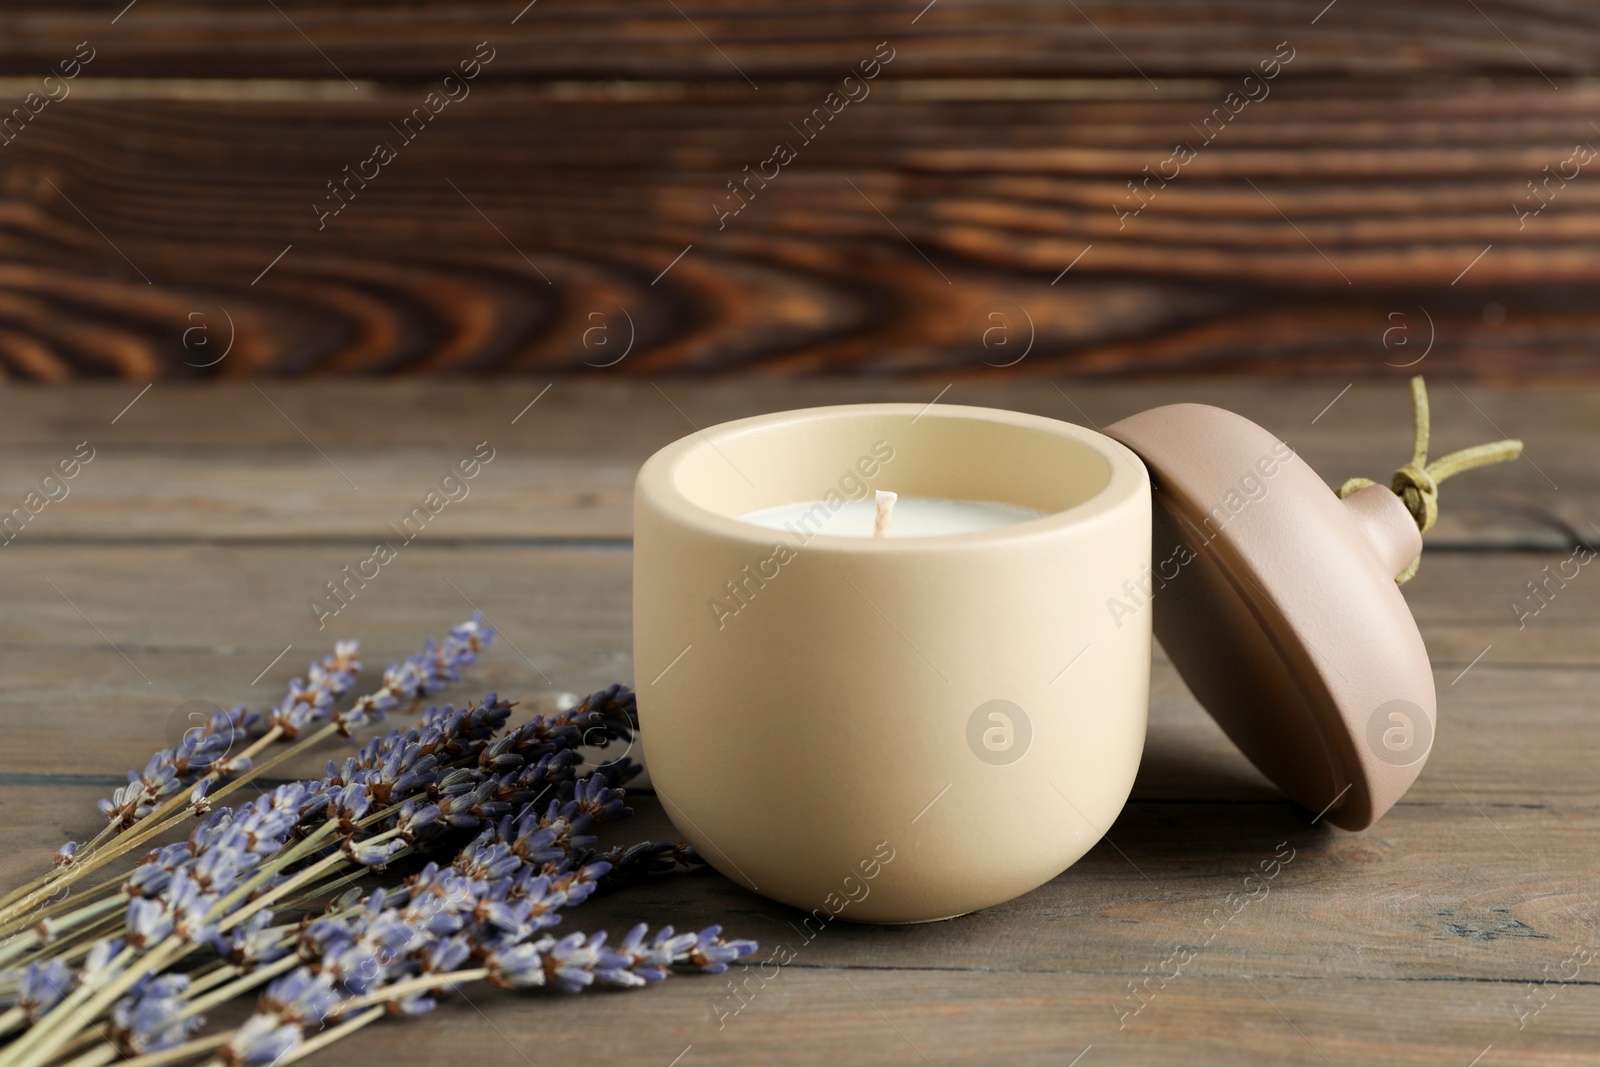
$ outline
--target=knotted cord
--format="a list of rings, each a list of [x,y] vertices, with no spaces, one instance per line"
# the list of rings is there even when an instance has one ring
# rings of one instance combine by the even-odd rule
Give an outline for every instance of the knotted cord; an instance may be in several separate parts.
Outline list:
[[[1394,472],[1389,486],[1401,499],[1423,533],[1427,532],[1437,520],[1439,483],[1447,478],[1466,470],[1516,459],[1522,454],[1523,441],[1511,439],[1474,446],[1451,453],[1430,463],[1427,459],[1430,431],[1429,405],[1423,377],[1417,376],[1411,379],[1415,432],[1412,460]],[[1341,499],[1377,483],[1369,479],[1357,477],[1348,480],[1336,491]],[[1394,581],[1402,585],[1417,573],[1421,559],[1420,554]]]

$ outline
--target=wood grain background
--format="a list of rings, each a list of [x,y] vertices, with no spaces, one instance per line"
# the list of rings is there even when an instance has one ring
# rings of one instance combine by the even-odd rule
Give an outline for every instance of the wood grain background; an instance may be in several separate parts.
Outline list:
[[[22,379],[384,374],[841,374],[1011,378],[1159,373],[1401,375],[1410,371],[1494,381],[1590,373],[1600,274],[1600,161],[1562,163],[1600,135],[1600,9],[1574,2],[1158,0],[909,0],[627,0],[422,0],[399,7],[374,0],[78,0],[6,6],[0,17],[0,164],[0,370]],[[408,144],[394,128],[485,42],[494,59]],[[794,128],[885,42],[894,59],[809,142]],[[315,205],[383,140],[397,155],[320,229]],[[787,140],[797,156],[720,230],[715,205]],[[1294,57],[1208,144],[1195,131],[1268,58]],[[1181,140],[1201,147],[1135,218],[1113,210],[1139,203],[1126,184],[1167,159]],[[94,57],[71,82],[43,82],[83,41]],[[47,88],[59,97],[31,114],[24,101]]]

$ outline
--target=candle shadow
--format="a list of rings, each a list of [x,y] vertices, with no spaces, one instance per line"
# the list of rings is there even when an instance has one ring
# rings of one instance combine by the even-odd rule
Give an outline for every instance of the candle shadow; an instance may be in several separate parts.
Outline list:
[[[1130,801],[1269,801],[1286,799],[1280,791],[1224,739],[1222,745],[1195,747],[1187,737],[1151,733],[1130,796]]]

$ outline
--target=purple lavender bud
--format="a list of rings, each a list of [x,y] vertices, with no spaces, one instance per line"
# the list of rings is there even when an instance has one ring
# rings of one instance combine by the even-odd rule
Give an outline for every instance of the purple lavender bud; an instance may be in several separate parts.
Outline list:
[[[240,1027],[222,1050],[225,1060],[236,1067],[268,1067],[291,1051],[301,1043],[301,1028],[293,1024],[281,1023],[271,1015],[260,1014],[253,1016]]]
[[[435,938],[451,936],[461,930],[466,923],[467,917],[477,907],[478,897],[470,888],[471,884],[457,878],[447,878],[439,881],[426,893],[414,893],[411,902],[405,909],[403,918],[425,936]]]
[[[270,810],[286,816],[296,816],[303,810],[304,806],[318,791],[316,783],[304,781],[282,784],[257,800],[264,801]]]
[[[183,975],[164,975],[159,977],[142,979],[114,1006],[112,1014],[111,1039],[125,1056],[137,1056],[173,1047],[187,1040],[205,1022],[202,1016],[180,1017],[186,1002],[182,998],[189,985],[189,979]]]
[[[69,840],[63,843],[58,850],[54,864],[56,868],[71,866],[74,862],[78,846],[77,842]]]
[[[261,996],[262,1008],[283,1020],[297,1024],[301,1027],[318,1026],[339,1005],[340,997],[332,988],[332,981],[328,976],[314,973],[307,967],[301,967],[272,982]]]
[[[490,834],[486,832],[459,853],[454,867],[467,877],[493,881],[513,874],[521,868],[522,862],[508,845],[501,843],[487,844]]]
[[[233,965],[245,970],[276,961],[286,955],[290,949],[278,944],[280,935],[272,930],[273,912],[269,909],[261,909],[245,921],[222,934],[213,934],[208,943],[219,956]]]
[[[484,963],[489,972],[488,980],[493,984],[508,988],[529,987],[543,987],[546,977],[543,958],[538,948],[532,944],[524,943],[504,950],[491,953]]]
[[[346,786],[338,792],[335,801],[342,824],[352,826],[368,812],[371,802],[364,784],[354,783]]]
[[[86,957],[79,976],[80,982],[97,983],[101,974],[114,960],[119,957],[124,947],[123,939],[112,938],[96,942]]]
[[[549,876],[540,875],[519,881],[517,891],[528,908],[529,934],[559,924],[561,917],[557,910],[580,903],[589,894],[585,891],[574,897],[571,886],[564,888],[554,887]]]
[[[373,890],[366,900],[364,910],[367,916],[371,918],[376,918],[388,908],[395,906],[407,894],[402,890],[379,887]]]
[[[565,891],[566,899],[561,906],[565,908],[574,908],[585,902],[597,889],[594,880],[598,875],[589,876],[588,872],[593,868],[605,869],[605,864],[592,864],[579,873],[585,876],[584,880],[573,880]]]
[[[486,770],[503,771],[514,769],[521,766],[526,762],[524,757],[514,749],[517,739],[514,735],[509,734],[496,739],[481,752],[478,764]]]
[[[399,852],[407,847],[404,841],[394,839],[376,843],[346,839],[342,846],[342,850],[347,857],[360,866],[373,867],[382,867]]]
[[[235,833],[219,840],[215,847],[204,850],[190,862],[174,872],[174,878],[184,875],[200,879],[204,884],[226,890],[236,884],[243,869],[254,864],[250,855],[244,848],[249,839],[245,834]]]
[[[634,971],[647,981],[662,980],[670,975],[670,965],[673,961],[671,953],[662,951],[659,944],[647,944],[644,939],[648,931],[647,923],[639,923],[630,930],[618,947],[619,952],[629,955],[634,961]],[[670,939],[672,927],[664,927],[663,933]],[[663,941],[662,937],[658,935],[657,942]]]
[[[451,936],[436,941],[424,956],[423,963],[424,971],[431,974],[440,974],[452,972],[461,968],[471,955],[471,945],[465,937]]]
[[[321,960],[321,974],[357,996],[367,993],[383,982],[385,970],[378,952],[369,945],[347,940],[335,943],[325,948]]]
[[[21,978],[18,1000],[18,1004],[28,1015],[30,1021],[35,1022],[53,1007],[71,991],[74,985],[71,968],[59,957],[42,964],[36,961],[28,964]]]
[[[432,1010],[438,1005],[436,1000],[425,995],[415,995],[396,1001],[391,1001],[388,1005],[391,1011],[396,1011],[403,1016],[413,1016],[420,1015]]]
[[[632,811],[623,804],[624,793],[622,789],[611,788],[603,775],[595,774],[579,781],[576,786],[573,800],[576,810],[590,816],[598,825],[626,817]]]
[[[125,921],[125,927],[130,943],[141,948],[156,944],[173,931],[174,922],[166,907],[155,899],[134,898],[129,904]]]
[[[403,834],[409,839],[414,840],[416,833],[423,828],[435,823],[441,818],[441,812],[438,806],[433,804],[418,805],[415,801],[408,801],[402,807],[399,814],[399,826]]]
[[[625,987],[634,987],[645,984],[646,979],[631,972],[633,961],[630,956],[605,947],[606,936],[602,931],[586,937],[578,932],[553,942],[548,937],[537,944],[545,951],[545,969],[556,986],[566,992],[579,992],[593,984],[597,979],[607,984]]]
[[[387,958],[394,959],[410,953],[423,939],[421,934],[398,915],[387,913],[376,918],[367,928],[364,935],[365,939],[376,947]]]
[[[482,910],[482,920],[485,927],[484,940],[499,944],[511,944],[525,941],[545,926],[544,916],[534,916],[534,904],[527,899],[512,901],[498,900],[489,902]]]
[[[615,953],[607,953],[592,966],[594,977],[602,983],[623,988],[639,988],[653,981],[659,981],[667,977],[667,973],[654,969],[634,970],[630,960],[625,956]]]
[[[181,869],[175,873],[166,893],[167,913],[172,924],[172,933],[188,943],[203,943],[215,937],[216,921],[208,921],[208,916],[225,889],[232,884],[232,880],[219,880],[212,883],[220,889],[216,892],[208,892],[188,870]]]
[[[714,925],[704,929],[697,935],[695,944],[688,954],[688,962],[705,973],[715,974],[725,972],[729,963],[757,952],[759,943],[749,939],[726,940],[720,937],[722,926]]]
[[[337,790],[320,782],[306,783],[312,787],[297,812],[297,819],[303,823],[321,816],[333,806],[333,796]]]
[[[476,769],[459,768],[446,773],[438,780],[436,788],[440,796],[456,796],[471,792],[483,779],[482,773]]]

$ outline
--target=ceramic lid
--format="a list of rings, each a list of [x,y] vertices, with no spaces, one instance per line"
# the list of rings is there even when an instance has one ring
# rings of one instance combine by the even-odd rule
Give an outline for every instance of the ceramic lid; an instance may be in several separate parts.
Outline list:
[[[1155,633],[1194,695],[1258,769],[1294,800],[1347,830],[1370,826],[1404,794],[1420,771],[1432,746],[1437,711],[1433,675],[1420,633],[1394,578],[1422,552],[1421,533],[1398,495],[1375,485],[1341,500],[1283,441],[1240,415],[1205,405],[1183,404],[1151,409],[1103,429],[1141,455],[1150,470],[1155,504],[1151,574]]]

